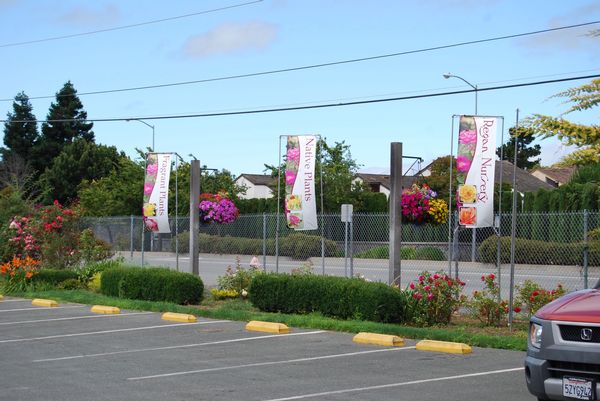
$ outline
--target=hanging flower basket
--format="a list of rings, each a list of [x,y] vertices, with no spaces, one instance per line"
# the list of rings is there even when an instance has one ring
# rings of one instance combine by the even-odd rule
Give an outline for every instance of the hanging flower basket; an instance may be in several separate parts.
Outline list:
[[[420,185],[415,184],[409,189],[405,189],[402,193],[401,202],[402,218],[404,223],[421,224],[443,224],[447,222],[448,212],[448,207],[446,202],[441,199],[437,199],[437,193],[430,188],[427,184]]]
[[[213,194],[203,193],[200,196],[199,210],[200,208],[200,224],[207,224],[215,223],[222,224],[228,224],[234,222],[239,215],[239,211],[232,200],[227,197],[225,193]]]

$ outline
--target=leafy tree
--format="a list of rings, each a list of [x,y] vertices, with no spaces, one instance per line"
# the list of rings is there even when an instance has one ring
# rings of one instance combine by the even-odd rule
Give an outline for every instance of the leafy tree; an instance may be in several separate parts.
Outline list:
[[[420,183],[427,183],[432,189],[438,193],[438,198],[446,200],[449,199],[450,168],[450,164],[452,156],[447,156],[439,157],[433,161],[430,167],[431,174],[430,176],[419,179]],[[455,161],[453,161],[453,190],[457,190],[458,181],[456,180],[457,174]]]
[[[534,129],[521,127],[519,128],[510,128],[509,131],[510,140],[505,144],[497,148],[496,152],[497,156],[514,163],[515,141],[517,142],[517,167],[526,170],[530,170],[540,164],[541,158],[529,160],[541,154],[541,146],[538,144],[530,146],[534,139]]]
[[[44,199],[50,204],[54,199],[66,204],[76,199],[78,187],[83,180],[96,180],[108,175],[118,166],[119,159],[125,156],[117,151],[116,147],[111,147],[96,144],[80,137],[64,147],[63,151],[56,157],[40,178],[40,184],[42,188]]]
[[[144,169],[143,162],[136,162],[127,157],[120,157],[115,167],[108,175],[96,180],[84,180],[81,184],[78,193],[79,201],[85,215],[90,216],[117,216],[140,215],[142,208],[144,177]]]
[[[48,122],[42,124],[42,133],[35,145],[34,152],[34,167],[40,174],[48,167],[52,164],[52,160],[60,154],[64,146],[71,143],[77,139],[82,139],[89,142],[94,142],[94,134],[92,130],[93,123],[87,123],[87,112],[83,110],[83,106],[72,83],[69,80],[56,95],[56,101],[51,104],[47,117]],[[69,184],[76,186],[79,182]]]
[[[4,125],[4,145],[7,147],[2,149],[2,153],[3,159],[10,155],[15,155],[26,161],[30,158],[32,149],[39,135],[38,131],[36,118],[33,113],[33,109],[28,97],[23,91],[15,96],[13,103],[13,112],[7,113],[7,119]]]
[[[574,145],[580,148],[563,159],[559,164],[566,165],[583,165],[600,163],[600,126],[594,125],[586,125],[574,123],[564,119],[562,117],[558,118],[537,114],[527,120],[527,125],[535,131],[537,135],[547,138],[556,136],[567,145]],[[553,97],[566,97],[573,105],[563,114],[590,109],[596,106],[600,103],[600,79],[594,79],[590,83],[579,86],[557,94]]]

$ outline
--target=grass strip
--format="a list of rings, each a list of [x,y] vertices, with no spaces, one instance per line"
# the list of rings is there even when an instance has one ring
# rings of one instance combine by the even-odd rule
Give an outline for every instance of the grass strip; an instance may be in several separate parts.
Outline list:
[[[12,294],[10,295],[27,298],[41,298],[52,299],[63,302],[71,302],[92,305],[114,306],[127,310],[186,313],[213,319],[223,319],[235,321],[246,321],[254,320],[283,323],[291,327],[327,330],[352,333],[369,332],[395,335],[416,340],[425,339],[466,343],[472,346],[512,350],[525,351],[527,347],[526,333],[522,331],[516,331],[510,335],[502,336],[469,332],[464,326],[450,327],[415,327],[356,320],[339,320],[323,316],[318,313],[314,313],[303,315],[292,315],[276,313],[268,313],[257,311],[247,302],[239,300],[232,300],[213,306],[200,305],[196,306],[184,306],[166,302],[156,302],[115,298],[83,290],[47,290]]]

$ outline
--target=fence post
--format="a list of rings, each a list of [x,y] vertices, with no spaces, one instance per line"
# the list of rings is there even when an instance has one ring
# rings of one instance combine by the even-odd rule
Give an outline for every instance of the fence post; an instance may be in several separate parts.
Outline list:
[[[133,234],[134,226],[134,216],[132,215],[130,215],[130,260],[134,259],[133,258],[134,246],[134,232]]]
[[[584,241],[583,258],[583,264],[584,284],[584,288],[587,289],[588,287],[588,273],[589,253],[588,234],[587,236],[588,228],[588,224],[589,214],[587,208],[584,212],[583,218],[584,216],[583,223],[583,237]]]
[[[267,245],[266,247],[267,239],[267,217],[266,213],[263,213],[263,269],[266,273],[266,251]]]

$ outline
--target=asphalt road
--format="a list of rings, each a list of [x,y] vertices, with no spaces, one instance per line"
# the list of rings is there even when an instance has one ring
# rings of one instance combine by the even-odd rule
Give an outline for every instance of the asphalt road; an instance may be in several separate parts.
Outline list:
[[[583,271],[576,266],[515,265],[514,284],[519,284],[530,278],[547,289],[555,288],[560,283],[569,291],[585,288]],[[200,254],[199,261],[199,274],[206,286],[216,286],[218,277],[224,275],[228,266],[236,267],[238,256],[242,267],[248,269],[252,256]],[[458,263],[458,275],[466,284],[463,293],[469,295],[475,290],[483,290],[481,279],[482,274],[499,274],[495,265],[481,263],[462,262]],[[405,287],[416,279],[423,270],[448,272],[449,268],[448,262],[407,260],[402,262],[401,286]],[[387,282],[389,273],[388,260],[364,259],[353,259],[353,273],[362,275],[369,280]],[[177,262],[177,255],[169,253],[144,252],[144,263],[148,266],[163,266],[182,271],[189,271],[190,260],[188,255],[180,255]],[[324,273],[329,275],[346,276],[350,275],[350,261],[343,258],[325,258],[325,267],[321,258],[309,258],[316,274]],[[307,262],[283,257],[266,257],[267,271],[289,272]],[[510,264],[502,264],[500,273],[502,297],[508,299],[510,284]],[[590,267],[588,274],[588,287],[592,287],[600,277],[600,267]],[[136,264],[141,264],[141,253],[135,252],[132,258],[130,253],[121,253],[126,261]],[[457,273],[454,262],[451,267],[453,276]],[[258,257],[259,264],[265,264],[262,257]]]
[[[405,346],[389,348],[352,343],[352,334],[315,330],[292,329],[288,336],[245,331],[245,322],[201,319],[196,323],[175,323],[162,320],[160,314],[124,310],[120,315],[91,314],[89,306],[65,304],[55,308],[32,307],[30,300],[10,298],[0,302],[0,401],[94,401],[233,400],[266,401],[303,400],[420,401],[533,400],[526,390],[523,369],[524,352],[474,348],[472,354],[459,355],[417,351],[413,340],[406,340]]]

